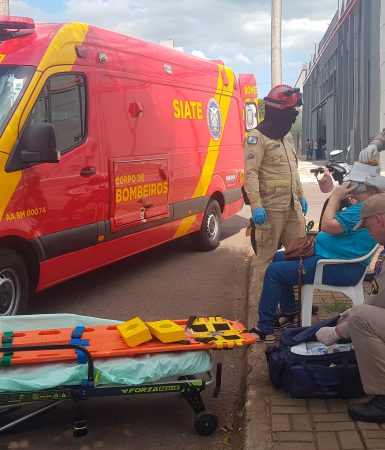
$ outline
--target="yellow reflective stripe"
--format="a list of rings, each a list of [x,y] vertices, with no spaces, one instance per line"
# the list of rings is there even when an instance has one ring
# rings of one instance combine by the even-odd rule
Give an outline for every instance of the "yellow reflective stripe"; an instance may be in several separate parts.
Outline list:
[[[268,187],[289,187],[290,185],[290,180],[284,180],[280,179],[282,180],[265,180],[264,183]]]
[[[52,66],[66,64],[74,64],[77,57],[74,45],[83,44],[88,30],[88,25],[83,23],[73,22],[63,25],[52,40],[45,53],[37,69],[39,71],[43,71],[47,68]]]
[[[0,139],[0,147],[6,154],[0,152],[0,222],[2,219],[6,208],[21,178],[22,171],[10,173],[6,173],[4,169],[10,152],[18,136],[19,124],[21,129],[28,114],[21,115],[26,108],[32,109],[33,105],[30,103],[31,97],[39,81],[41,73],[49,67],[55,65],[68,64],[68,71],[70,71],[77,58],[75,50],[75,45],[84,43],[88,29],[88,25],[81,23],[69,23],[62,26],[51,41],[27,89],[9,123]]]
[[[6,173],[4,169],[9,155],[8,154],[0,153],[0,193],[1,191],[0,200],[0,222],[2,218],[5,210],[20,180],[21,176],[21,171],[10,173]]]
[[[216,162],[218,158],[220,145],[224,132],[230,106],[234,85],[234,73],[230,69],[223,66],[218,66],[219,74],[215,97],[214,97],[220,107],[222,119],[222,131],[219,139],[215,141],[211,138],[208,146],[208,150],[199,181],[192,198],[196,198],[206,195],[210,183],[215,169]],[[188,232],[196,219],[196,214],[183,219],[174,235],[174,237],[182,236]],[[222,70],[225,70],[229,82],[227,86],[224,86],[222,76]]]

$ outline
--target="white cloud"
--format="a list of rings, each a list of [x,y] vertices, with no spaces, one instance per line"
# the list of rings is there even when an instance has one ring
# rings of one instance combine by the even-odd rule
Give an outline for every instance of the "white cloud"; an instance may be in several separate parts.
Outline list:
[[[251,64],[251,59],[247,56],[242,53],[236,53],[235,56],[236,60],[247,64]]]
[[[10,15],[16,16],[29,17],[33,18],[35,21],[44,22],[48,22],[52,20],[52,16],[41,9],[32,7],[27,1],[19,0],[11,0],[9,7]]]
[[[54,15],[53,1],[48,2],[50,14],[31,7],[32,0],[10,0],[11,14],[31,16],[38,20],[71,21],[82,21],[128,35],[158,43],[162,40],[173,39],[176,46],[187,52],[206,59],[221,59],[237,73],[254,73],[262,86],[270,83],[270,12],[271,2],[264,0],[161,0],[60,0],[64,7]],[[282,0],[282,39],[283,79],[296,78],[302,64],[309,60],[309,54],[314,51],[314,41],[318,43],[337,9],[337,0],[324,0],[317,2],[313,0]],[[302,63],[297,67],[299,59]]]
[[[200,58],[205,59],[209,59],[205,54],[203,51],[199,50],[194,50],[190,53],[193,55]]]

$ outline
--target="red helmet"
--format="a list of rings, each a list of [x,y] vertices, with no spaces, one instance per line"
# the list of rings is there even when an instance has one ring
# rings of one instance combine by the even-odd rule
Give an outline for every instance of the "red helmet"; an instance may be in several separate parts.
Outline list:
[[[302,106],[302,95],[299,88],[294,88],[288,85],[278,85],[272,88],[267,97],[264,98],[265,104],[273,108],[277,109],[282,110],[294,107]]]

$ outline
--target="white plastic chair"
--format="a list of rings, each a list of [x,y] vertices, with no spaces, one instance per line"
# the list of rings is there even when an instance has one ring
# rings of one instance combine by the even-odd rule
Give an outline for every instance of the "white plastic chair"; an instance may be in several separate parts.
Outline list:
[[[316,289],[341,292],[350,297],[354,305],[358,305],[364,303],[364,298],[363,281],[367,271],[368,265],[359,282],[354,286],[335,286],[322,284],[323,270],[326,265],[333,264],[338,264],[355,263],[364,261],[368,258],[372,257],[380,246],[377,244],[370,252],[363,256],[355,259],[346,260],[338,259],[320,259],[317,263],[315,275],[313,284],[307,284],[302,286],[301,295],[301,301],[302,305],[301,310],[301,322],[302,326],[311,326],[312,308],[314,288]]]

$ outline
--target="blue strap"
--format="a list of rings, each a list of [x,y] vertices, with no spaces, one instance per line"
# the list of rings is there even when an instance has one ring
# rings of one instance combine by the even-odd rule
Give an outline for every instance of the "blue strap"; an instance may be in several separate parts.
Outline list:
[[[71,338],[70,343],[85,346],[89,346],[89,340],[82,340],[81,338],[85,328],[84,326],[76,326],[71,335]],[[83,364],[87,363],[87,357],[85,353],[77,349],[75,349],[75,351],[77,355],[78,363]]]
[[[71,335],[71,338],[81,338],[83,333],[85,329],[85,326],[76,326]]]

